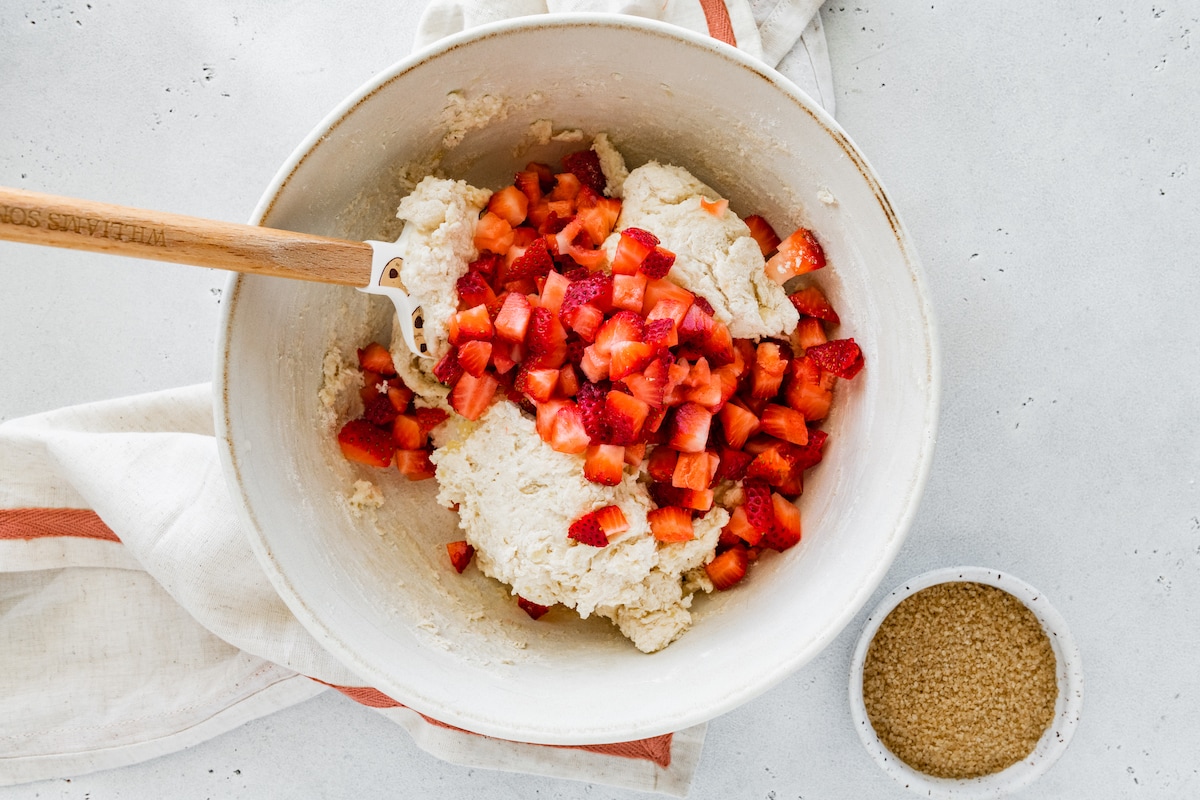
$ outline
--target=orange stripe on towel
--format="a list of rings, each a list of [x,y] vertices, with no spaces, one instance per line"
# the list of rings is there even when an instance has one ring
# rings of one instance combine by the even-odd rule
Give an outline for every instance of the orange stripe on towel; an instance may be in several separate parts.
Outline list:
[[[0,509],[0,540],[22,539],[27,540],[47,537],[66,536],[120,542],[119,538],[98,516],[94,511],[87,509],[49,508],[18,508],[14,509]]]
[[[628,742],[597,745],[554,746],[588,751],[611,756],[648,760],[665,769],[669,767],[671,762],[672,733]],[[374,708],[405,708],[402,704],[376,689],[368,687],[348,687],[333,685],[314,679],[334,689],[353,700],[363,705]],[[421,713],[422,718],[431,725],[474,735],[478,734],[441,722]]]
[[[701,5],[711,36],[732,46],[738,46],[730,17],[724,0],[700,0]]]

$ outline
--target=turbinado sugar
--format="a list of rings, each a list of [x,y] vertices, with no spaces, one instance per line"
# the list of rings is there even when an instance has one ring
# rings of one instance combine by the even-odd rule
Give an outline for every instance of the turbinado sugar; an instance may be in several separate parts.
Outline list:
[[[863,677],[863,697],[869,719],[882,742],[897,757],[916,770],[935,777],[962,779],[993,774],[1029,756],[1053,719],[1057,695],[1056,660],[1050,641],[1035,615],[1018,599],[996,587],[970,582],[950,582],[926,588],[905,599],[887,616],[874,636],[866,654]]]

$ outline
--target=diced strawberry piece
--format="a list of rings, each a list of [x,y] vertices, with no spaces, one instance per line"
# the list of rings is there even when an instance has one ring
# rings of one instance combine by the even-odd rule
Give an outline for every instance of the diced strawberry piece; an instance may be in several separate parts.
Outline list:
[[[823,250],[813,233],[805,228],[799,228],[779,244],[777,253],[766,261],[766,273],[773,280],[781,285],[791,278],[824,267],[826,262]]]
[[[676,489],[679,493],[677,504],[683,507],[702,512],[706,512],[712,508],[714,502],[715,494],[712,490]]]
[[[580,368],[590,382],[597,383],[607,378],[609,373],[609,359],[598,355],[594,345],[589,345],[584,350],[579,363]]]
[[[501,254],[505,253],[512,246],[514,239],[513,229],[509,222],[494,212],[486,211],[477,222],[474,237],[474,245],[477,250]]]
[[[762,480],[771,485],[775,486],[786,481],[793,464],[784,456],[781,448],[772,446],[765,449],[754,457],[746,470],[746,476],[751,479]]]
[[[531,242],[522,254],[513,261],[505,275],[505,282],[519,281],[528,278],[535,278],[544,276],[553,270],[553,262],[544,238],[538,237]]]
[[[432,370],[435,377],[442,383],[446,385],[453,385],[463,373],[462,367],[458,364],[456,348],[452,347],[449,352],[438,361],[434,366]]]
[[[596,352],[601,357],[610,358],[613,346],[621,342],[642,342],[644,327],[644,322],[641,316],[633,312],[623,310],[617,312],[602,324],[597,334],[595,341]]]
[[[525,220],[530,199],[518,187],[510,185],[492,194],[487,206],[488,211],[496,214],[507,221],[510,226],[516,227]]]
[[[558,411],[570,404],[571,401],[564,399],[552,399],[546,402],[536,404],[536,429],[540,438],[548,443],[551,441],[554,427],[557,420]]]
[[[782,481],[778,483],[775,487],[779,493],[787,499],[793,500],[800,496],[803,492],[803,470],[794,465]]]
[[[384,384],[384,379],[380,377],[377,373],[370,371],[363,371],[363,385],[359,393],[364,404],[368,402],[380,393],[380,386]]]
[[[359,364],[363,370],[375,373],[383,377],[395,376],[396,372],[391,355],[387,348],[380,344],[372,342],[366,348],[362,348],[357,351]]]
[[[642,229],[630,227],[622,230],[611,265],[613,274],[634,274],[648,254],[659,244],[659,239],[652,234]]]
[[[582,418],[585,429],[593,443],[601,443],[609,441],[610,429],[606,420],[606,402],[608,389],[593,382],[586,382],[580,385],[576,399]]]
[[[649,406],[641,400],[619,391],[612,390],[607,393],[605,404],[605,421],[610,431],[611,444],[632,445],[638,442],[642,432],[642,428],[649,411]]]
[[[840,319],[834,309],[820,289],[814,286],[810,286],[789,295],[789,299],[798,312],[803,315],[816,318],[835,325],[840,323]]]
[[[664,404],[665,379],[656,380],[644,374],[635,372],[626,376],[622,379],[626,386],[634,396],[652,408],[661,408]],[[613,379],[617,379],[614,374]]]
[[[474,553],[474,547],[464,540],[447,543],[446,548],[451,564],[460,575],[466,568],[472,560]]]
[[[567,288],[558,312],[560,316],[564,316],[576,307],[586,304],[593,306],[603,312],[607,312],[612,306],[613,288],[613,277],[603,273],[593,273],[580,280],[571,282]]]
[[[586,448],[584,466],[584,474],[588,481],[605,485],[614,486],[621,482],[623,476],[624,458],[624,447],[619,445],[593,444]]]
[[[773,342],[760,342],[757,348],[755,362],[752,368],[752,376],[751,395],[756,398],[767,398],[774,397],[778,392],[788,363],[779,345]]]
[[[759,245],[764,258],[770,257],[777,250],[781,240],[771,225],[761,215],[750,215],[744,219],[745,224],[749,227],[751,235]]]
[[[700,209],[719,218],[723,216],[729,205],[728,200],[721,198],[714,201],[710,201],[701,195],[700,200]]]
[[[456,357],[459,365],[468,373],[477,378],[481,377],[489,362],[491,357],[493,346],[490,341],[471,340],[463,343],[457,350]]]
[[[504,262],[504,255],[500,253],[488,252],[487,251],[480,253],[478,257],[468,265],[468,272],[477,272],[489,283],[497,277],[500,267]],[[476,305],[479,303],[473,303],[472,305]]]
[[[674,415],[669,440],[670,446],[682,453],[689,452],[702,452],[706,448],[712,416],[711,412],[697,404],[689,402],[679,406]]]
[[[609,373],[610,379],[614,381],[621,380],[646,367],[654,356],[654,350],[651,345],[638,341],[628,341],[615,343],[611,349]]]
[[[642,312],[650,320],[661,318],[672,318],[679,326],[694,300],[694,295],[667,278],[648,280],[645,292]],[[681,306],[683,310],[676,310],[669,314],[663,312],[655,313],[655,308],[662,300],[673,300]]]
[[[641,442],[637,444],[624,447],[624,462],[636,470],[641,464],[645,458],[647,447],[646,442]]]
[[[574,307],[559,316],[569,328],[574,331],[584,340],[590,342],[594,340],[600,327],[604,320],[603,312],[590,304],[582,304]]]
[[[538,620],[550,610],[550,607],[538,604],[518,595],[517,600],[518,607],[525,611],[531,619]]]
[[[788,407],[769,403],[764,409],[760,422],[763,431],[777,438],[799,445],[805,445],[808,440],[808,431],[805,417],[799,412]]]
[[[708,452],[703,451],[694,453],[680,453],[678,457],[671,482],[674,487],[700,491],[708,488],[715,472],[715,465],[711,463]],[[710,472],[710,466],[714,467]]]
[[[744,505],[739,505],[733,509],[729,522],[724,530],[728,531],[751,546],[758,545],[764,534],[750,523]]]
[[[414,450],[422,448],[426,441],[426,432],[422,431],[420,425],[414,416],[400,415],[392,423],[392,441],[395,448],[402,450]]]
[[[540,307],[532,310],[526,341],[530,356],[531,366],[558,369],[564,364],[566,356],[566,332],[556,316],[548,310]]]
[[[399,413],[386,394],[376,394],[364,404],[363,418],[373,425],[381,427],[389,427],[399,414]]]
[[[703,356],[690,365],[688,374],[682,381],[683,386],[691,388],[702,386],[706,386],[711,380],[711,372],[707,360]]]
[[[666,543],[687,542],[695,538],[692,513],[688,509],[672,506],[666,506],[648,511],[647,517],[652,533],[656,540]]]
[[[639,273],[649,279],[662,279],[669,273],[676,259],[676,254],[660,246],[655,246],[643,259],[638,268]]]
[[[345,458],[351,461],[377,467],[388,467],[392,461],[393,447],[389,432],[363,419],[357,419],[346,423],[339,432],[338,437],[339,446]]]
[[[522,365],[518,371],[514,384],[514,388],[527,394],[535,401],[541,403],[550,400],[558,386],[559,378],[559,370],[530,368],[526,365]]]
[[[568,530],[568,537],[584,545],[595,547],[606,547],[609,543],[608,538],[599,521],[595,512],[589,512],[571,523]]]
[[[720,402],[717,408],[710,407],[710,410],[719,410],[733,397],[737,390],[739,381],[739,373],[737,367],[733,364],[726,364],[713,371],[713,376],[720,389]]]
[[[722,426],[723,438],[730,448],[740,450],[745,444],[748,438],[760,430],[760,420],[750,411],[734,403],[727,403],[718,414]]]
[[[479,377],[466,373],[460,377],[451,390],[448,399],[449,404],[462,416],[470,420],[476,420],[481,416],[490,403],[499,384],[495,378],[486,373]]]
[[[559,374],[557,387],[560,394],[565,397],[573,397],[578,393],[580,385],[580,381],[578,373],[575,368],[569,362],[559,370]]]
[[[594,517],[607,537],[612,537],[629,529],[630,525],[621,508],[616,505],[609,505],[591,512]]]
[[[589,188],[598,194],[603,194],[606,182],[598,156],[595,152],[589,149],[568,154],[563,159],[563,167],[577,177],[582,185]]]
[[[686,360],[681,358],[669,366],[666,385],[664,389],[664,403],[669,406],[678,406],[684,402],[684,394],[687,387],[683,387],[682,383],[690,374],[690,367]]]
[[[789,338],[794,354],[803,354],[809,348],[826,343],[828,340],[820,320],[815,318],[801,317],[794,331],[790,334]]]
[[[429,450],[423,449],[408,450],[396,449],[395,454],[396,462],[399,472],[412,481],[426,480],[435,477],[435,468],[429,457]]]
[[[657,301],[646,317],[648,324],[652,324],[664,320],[671,321],[676,331],[675,343],[679,343],[677,334],[678,328],[686,317],[692,305],[690,301],[686,303],[674,298],[664,298]]]
[[[554,174],[554,186],[547,197],[552,201],[574,201],[583,185],[580,179],[571,172]],[[570,207],[573,214],[575,204],[572,202]]]
[[[496,300],[495,293],[482,273],[474,270],[470,270],[457,280],[456,286],[457,292],[463,308],[469,308],[480,305],[490,308]]]
[[[612,232],[620,213],[621,203],[619,199],[596,196],[587,188],[581,190],[577,203],[577,217],[584,231],[595,246],[600,246]]]
[[[643,334],[643,341],[650,345],[656,352],[666,350],[677,345],[679,341],[676,326],[672,318],[660,318],[646,323]]]
[[[718,468],[713,478],[713,485],[724,480],[738,481],[744,479],[747,466],[752,462],[754,456],[743,451],[730,448],[722,448]]]
[[[559,314],[567,290],[571,283],[562,273],[551,272],[546,275],[546,279],[540,294],[539,305],[555,314]]]
[[[701,349],[713,364],[720,366],[735,362],[735,355],[732,336],[724,323],[714,319],[711,326],[706,331],[700,342]]]
[[[659,446],[652,450],[647,462],[647,472],[654,481],[662,483],[672,483],[675,468],[678,461],[679,453],[669,447]]]
[[[705,570],[715,589],[722,591],[730,589],[744,578],[748,567],[749,561],[747,550],[741,547],[734,547],[716,556],[712,561],[705,565]]]
[[[765,535],[770,532],[774,524],[774,514],[769,487],[762,481],[748,479],[743,481],[743,491],[745,498],[744,506],[748,520],[758,531]]]
[[[700,302],[702,298],[698,297],[688,310],[683,320],[678,326],[679,337],[681,342],[694,343],[701,343],[708,337],[713,328],[715,322],[712,316],[702,308]]]
[[[536,204],[541,199],[543,194],[538,174],[536,170],[526,170],[515,173],[514,184],[526,197],[528,205]]]
[[[460,312],[456,316],[458,334],[456,343],[471,340],[477,340],[490,341],[494,336],[494,328],[486,305],[481,304]]]
[[[511,292],[505,296],[494,322],[494,328],[496,335],[511,342],[520,342],[525,339],[532,311],[531,303],[525,295],[515,292]]]
[[[801,470],[807,469],[818,464],[822,460],[824,447],[828,438],[827,433],[816,428],[810,432],[808,445],[792,450],[796,469]]]
[[[414,409],[413,415],[417,421],[423,434],[427,434],[448,419],[449,415],[445,410],[438,408],[420,407]]]
[[[413,391],[402,385],[398,386],[389,386],[387,390],[387,396],[393,407],[399,413],[404,413],[407,409],[414,395]]]
[[[841,378],[851,379],[856,376],[863,366],[864,362],[860,347],[855,343],[853,338],[833,340],[807,349],[806,355],[811,358],[823,369]]]
[[[577,405],[573,402],[568,401],[557,412],[554,419],[553,426],[548,444],[556,451],[571,454],[576,454],[585,452],[590,443],[590,439],[584,426],[581,413]]]
[[[794,504],[777,493],[773,493],[771,497],[774,516],[774,524],[771,530],[763,536],[762,545],[780,551],[786,550],[799,542],[802,536],[800,511]]]
[[[627,275],[618,274],[613,276],[613,290],[612,303],[613,307],[624,309],[640,314],[642,309],[645,289],[647,282],[646,276],[641,274]]]
[[[784,400],[789,407],[799,412],[809,421],[824,419],[827,415],[832,401],[832,392],[821,385],[821,369],[811,357],[794,358],[788,368],[788,379],[784,392]]]
[[[502,339],[496,339],[493,344],[491,363],[497,374],[503,376],[510,372],[523,356],[523,344],[514,342],[508,342]]]

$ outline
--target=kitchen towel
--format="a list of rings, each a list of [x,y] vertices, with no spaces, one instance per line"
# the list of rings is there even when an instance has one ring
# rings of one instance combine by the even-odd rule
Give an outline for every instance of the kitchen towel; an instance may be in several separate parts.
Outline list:
[[[369,687],[322,649],[290,613],[258,566],[239,524],[221,474],[213,432],[211,388],[208,384],[52,411],[0,424],[0,786],[63,777],[136,763],[187,747],[333,688],[405,727],[420,748],[453,763],[685,795],[699,760],[705,725],[637,742],[589,747],[546,747],[473,735],[424,717]],[[416,47],[476,25],[518,15],[563,11],[612,11],[662,19],[722,39],[776,66],[832,111],[831,71],[814,0],[574,2],[449,2],[435,0],[420,19]]]

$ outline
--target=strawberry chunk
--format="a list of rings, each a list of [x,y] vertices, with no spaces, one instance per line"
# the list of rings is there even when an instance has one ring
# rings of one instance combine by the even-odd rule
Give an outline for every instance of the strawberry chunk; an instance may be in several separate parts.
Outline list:
[[[647,284],[647,277],[642,274],[627,275],[617,274],[612,277],[612,307],[628,310],[640,314],[643,305],[645,288]]]
[[[505,298],[493,323],[496,335],[510,342],[523,342],[526,336],[532,312],[532,306],[529,300],[525,295],[515,292],[510,292]]]
[[[718,459],[716,455],[705,451],[693,453],[680,453],[677,459],[671,482],[674,487],[700,491],[707,490],[715,473]]]
[[[457,362],[464,371],[477,378],[482,376],[491,359],[493,347],[492,342],[488,341],[472,340],[463,343],[457,350],[456,355]]]
[[[538,604],[518,595],[517,600],[518,607],[525,611],[531,619],[538,620],[550,610],[550,607]]]
[[[348,421],[339,431],[338,442],[344,457],[351,461],[377,467],[387,467],[392,463],[393,447],[390,433],[385,429],[378,427],[363,419]]]
[[[372,342],[366,348],[362,348],[357,351],[358,359],[360,366],[363,370],[375,373],[383,377],[388,377],[396,375],[396,370],[390,353],[387,348],[380,344]]]
[[[395,448],[401,450],[416,450],[421,448],[425,445],[427,433],[421,430],[420,424],[414,416],[400,415],[392,423],[392,441]]]
[[[818,318],[802,317],[798,322],[797,326],[789,336],[789,340],[792,346],[793,353],[803,355],[808,348],[823,344],[828,341],[822,323]]]
[[[619,342],[611,347],[609,378],[614,381],[622,380],[647,366],[654,356],[654,348],[649,344],[638,341]]]
[[[612,307],[613,287],[613,277],[604,273],[592,273],[588,277],[570,283],[566,290],[558,313],[560,317],[564,317],[577,307],[585,304],[589,304],[603,312],[608,310]]]
[[[558,410],[554,418],[548,442],[553,449],[559,452],[577,454],[585,452],[590,443],[590,439],[584,426],[581,413],[575,402],[567,401]]]
[[[774,404],[768,404],[763,411],[761,419],[761,427],[764,432],[779,439],[799,445],[805,445],[808,440],[808,431],[805,417],[799,412],[787,407]]]
[[[806,355],[811,358],[823,369],[841,378],[851,379],[857,375],[864,365],[863,357],[859,346],[854,342],[853,338],[833,340],[807,349]]]
[[[457,293],[462,304],[466,308],[482,305],[489,307],[496,301],[496,295],[483,274],[475,270],[470,270],[459,278],[456,284]]]
[[[610,443],[624,445],[632,445],[637,443],[641,437],[643,425],[649,412],[649,406],[634,396],[611,389],[606,396],[604,418],[609,431]]]
[[[773,280],[782,285],[795,276],[807,273],[825,266],[826,261],[823,249],[812,232],[802,226],[780,243],[777,253],[766,261],[766,273]]]
[[[444,410],[439,408],[423,407],[414,409],[413,415],[417,421],[423,434],[427,435],[431,431],[449,418],[449,414]]]
[[[610,358],[613,346],[623,342],[642,342],[644,330],[644,322],[640,314],[623,310],[615,314],[603,323],[596,335],[595,344],[597,354],[604,359]]]
[[[832,400],[832,392],[822,384],[822,370],[815,360],[807,356],[791,360],[787,372],[788,379],[784,391],[784,400],[789,407],[799,412],[809,421],[821,420],[827,416]]]
[[[762,481],[746,479],[743,483],[743,491],[745,498],[744,506],[747,518],[751,524],[764,535],[770,532],[774,524],[774,512],[769,487]]]
[[[682,405],[677,409],[672,423],[669,441],[671,447],[681,452],[702,452],[706,448],[712,416],[711,412],[697,404],[688,402]]]
[[[718,468],[713,478],[713,485],[724,480],[742,480],[745,476],[747,467],[753,460],[754,456],[741,450],[729,448],[722,448]]]
[[[592,444],[586,449],[584,465],[584,474],[588,481],[604,485],[614,486],[622,481],[625,458],[625,447],[619,445],[599,444]]]
[[[543,403],[549,400],[553,397],[558,386],[560,374],[559,370],[531,368],[523,364],[518,371],[514,384],[514,388],[525,393],[536,402]]]
[[[592,513],[607,537],[611,537],[628,530],[630,526],[627,519],[619,506],[615,505],[609,505],[596,510]]]
[[[638,270],[642,275],[649,279],[660,279],[665,277],[671,269],[676,259],[676,254],[660,246],[656,245],[643,259],[639,265]]]
[[[490,403],[499,384],[495,378],[486,373],[479,377],[464,372],[459,378],[452,388],[448,398],[449,404],[461,415],[470,420],[477,420],[483,413]]]
[[[761,215],[750,215],[744,219],[745,224],[749,227],[751,235],[759,245],[764,258],[768,258],[777,250],[781,240],[771,225]]]
[[[757,416],[740,405],[733,403],[728,403],[718,412],[722,428],[723,437],[730,448],[740,450],[751,435],[757,433],[760,428],[760,422]]]
[[[694,301],[694,295],[666,278],[648,280],[644,295],[644,300],[642,312],[649,320],[668,317],[673,318],[677,326],[681,324],[688,309]],[[682,308],[669,316],[664,312],[656,313],[655,308],[659,302],[665,300],[673,300]]]
[[[596,152],[589,149],[570,153],[563,158],[563,167],[576,177],[581,185],[588,188],[598,194],[603,194],[606,184],[606,180],[600,165],[599,157]]]
[[[576,398],[586,432],[593,443],[603,443],[609,440],[611,431],[606,418],[606,404],[608,389],[594,382],[585,382],[580,385]]]
[[[739,505],[732,510],[730,520],[725,529],[751,546],[758,545],[764,534],[749,522],[744,505]]]
[[[470,563],[474,554],[474,547],[464,540],[447,543],[446,548],[451,563],[458,573],[462,573]]]
[[[597,547],[606,547],[609,543],[609,536],[625,531],[629,526],[624,514],[618,506],[611,505],[583,515],[569,526],[568,536],[582,544]]]
[[[718,218],[723,217],[729,205],[728,200],[721,198],[714,201],[710,201],[706,198],[702,196],[700,199],[700,209]]]
[[[695,538],[692,513],[687,509],[669,505],[648,511],[647,517],[652,533],[656,540],[666,543],[685,542],[690,541]]]
[[[472,340],[490,341],[494,336],[494,328],[486,305],[480,304],[459,313],[455,316],[458,334],[455,343]]]
[[[375,393],[364,405],[363,418],[373,425],[383,428],[389,427],[399,414],[397,410],[387,395]]]
[[[751,395],[758,399],[774,397],[778,392],[788,363],[779,345],[773,342],[762,342],[757,346],[755,362],[752,368],[752,378]]]
[[[515,237],[512,225],[505,219],[492,211],[486,211],[476,223],[473,244],[477,250],[500,254],[506,253],[513,244]]]
[[[557,369],[561,368],[566,359],[566,332],[556,316],[547,309],[539,307],[532,310],[530,322],[527,333],[526,342],[533,366]]]
[[[544,238],[538,237],[532,241],[521,255],[516,258],[509,267],[505,275],[505,282],[511,282],[544,276],[553,270],[553,262]]]
[[[672,483],[674,472],[679,456],[678,452],[668,447],[654,447],[647,461],[647,471],[653,480],[660,483]]]
[[[779,551],[786,550],[799,542],[802,536],[800,511],[794,504],[777,493],[772,493],[771,497],[774,522],[772,529],[763,536],[762,541],[763,545]]]
[[[561,318],[569,328],[579,335],[582,340],[589,342],[593,342],[604,319],[602,311],[591,304],[576,305],[568,311],[561,314]]]
[[[545,282],[541,290],[538,305],[555,314],[559,314],[567,290],[570,286],[570,282],[565,275],[557,272],[551,272],[546,275]]]
[[[746,549],[739,547],[733,547],[719,555],[704,567],[715,589],[722,591],[730,589],[744,578],[750,560]]]
[[[410,480],[417,481],[429,479],[435,477],[435,468],[429,457],[429,451],[425,449],[418,449],[414,450],[395,450],[397,469]]]
[[[611,269],[614,274],[634,274],[650,252],[659,244],[659,239],[647,231],[638,228],[630,227],[622,230],[612,262]]]
[[[496,214],[507,222],[510,226],[515,227],[522,223],[526,218],[529,202],[529,198],[516,186],[510,185],[492,194],[487,206],[488,211]]]
[[[838,315],[823,293],[816,286],[810,286],[789,295],[789,299],[799,313],[806,316],[816,318],[835,325],[841,323]]]

